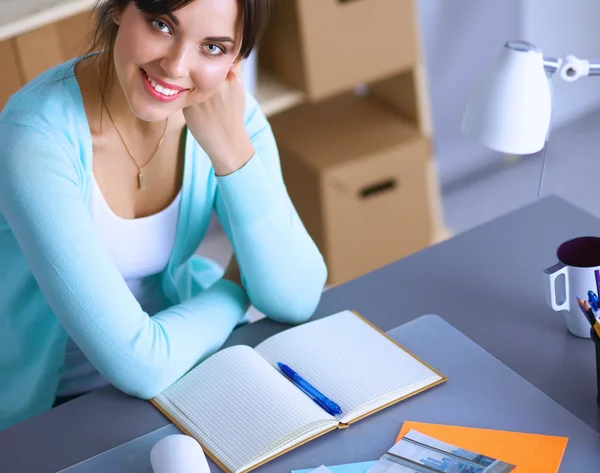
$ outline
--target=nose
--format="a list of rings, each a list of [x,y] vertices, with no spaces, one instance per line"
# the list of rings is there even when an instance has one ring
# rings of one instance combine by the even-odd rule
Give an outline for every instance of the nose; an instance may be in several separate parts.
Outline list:
[[[191,62],[193,59],[193,55],[191,49],[185,45],[175,45],[169,49],[159,62],[160,67],[164,70],[165,74],[170,78],[180,78],[189,76],[189,72],[191,67]]]

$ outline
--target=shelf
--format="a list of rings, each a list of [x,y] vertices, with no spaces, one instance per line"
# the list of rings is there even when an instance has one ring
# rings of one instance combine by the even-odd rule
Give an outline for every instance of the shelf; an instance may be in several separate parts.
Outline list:
[[[256,86],[255,96],[260,105],[263,112],[266,116],[274,115],[288,109],[300,104],[305,100],[304,94],[300,91],[289,87],[275,77],[263,70],[259,69]]]
[[[95,0],[0,0],[2,4],[2,14],[0,17],[0,41],[2,41],[27,32],[90,10],[95,4]]]

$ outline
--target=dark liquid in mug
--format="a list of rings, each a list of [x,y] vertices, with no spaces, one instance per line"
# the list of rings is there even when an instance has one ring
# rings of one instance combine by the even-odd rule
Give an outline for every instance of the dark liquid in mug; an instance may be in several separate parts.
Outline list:
[[[566,265],[574,267],[586,268],[600,266],[600,237],[579,237],[561,244],[557,251],[557,256],[559,261]]]

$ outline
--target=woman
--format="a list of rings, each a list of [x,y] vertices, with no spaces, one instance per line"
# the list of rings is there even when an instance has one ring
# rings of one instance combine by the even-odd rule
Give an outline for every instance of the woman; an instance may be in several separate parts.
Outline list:
[[[19,422],[68,399],[108,383],[136,397],[152,398],[221,346],[235,326],[246,321],[245,315],[251,303],[273,320],[298,324],[312,316],[327,276],[322,257],[300,221],[290,201],[282,179],[276,145],[269,126],[255,99],[243,91],[239,63],[251,52],[267,20],[268,0],[105,0],[97,4],[95,39],[89,53],[43,73],[11,98],[0,118],[0,428]],[[214,209],[234,249],[234,257],[226,270],[193,255],[204,236]]]

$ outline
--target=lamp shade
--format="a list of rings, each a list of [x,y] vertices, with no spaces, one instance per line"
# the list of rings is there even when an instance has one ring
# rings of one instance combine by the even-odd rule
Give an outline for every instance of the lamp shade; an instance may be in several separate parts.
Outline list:
[[[541,150],[544,146],[550,125],[552,105],[550,83],[544,67],[544,60],[542,52],[534,46],[525,42],[508,42],[493,64],[486,70],[473,89],[468,101],[462,123],[462,130],[465,135],[491,149],[510,154],[530,154]]]

